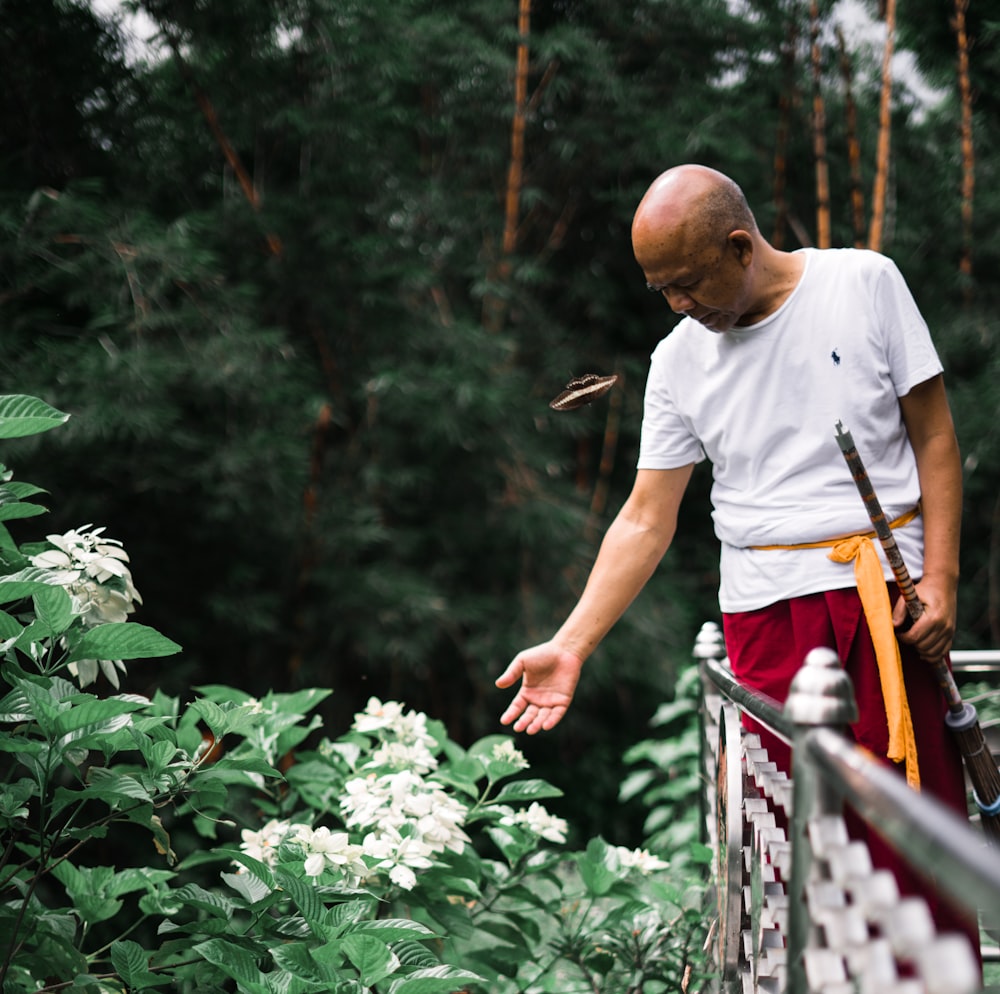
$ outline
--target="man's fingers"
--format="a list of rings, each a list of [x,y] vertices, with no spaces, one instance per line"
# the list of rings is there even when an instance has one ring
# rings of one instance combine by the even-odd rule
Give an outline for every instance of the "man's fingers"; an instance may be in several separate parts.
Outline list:
[[[526,706],[520,693],[508,706],[501,716],[500,723],[505,725],[513,722],[521,716]]]
[[[893,607],[892,621],[895,627],[899,627],[904,621],[908,613],[905,600],[901,597],[899,597]]]
[[[538,713],[538,709],[535,705],[528,704],[523,708],[523,712],[513,726],[513,730],[516,732],[528,731],[530,726],[534,721]]]
[[[523,674],[523,665],[517,656],[508,666],[504,672],[496,679],[495,684],[498,688],[506,688],[511,686],[521,678]]]
[[[550,709],[541,726],[541,730],[547,731],[552,729],[555,725],[559,723],[566,712],[567,708],[562,706],[558,706]]]

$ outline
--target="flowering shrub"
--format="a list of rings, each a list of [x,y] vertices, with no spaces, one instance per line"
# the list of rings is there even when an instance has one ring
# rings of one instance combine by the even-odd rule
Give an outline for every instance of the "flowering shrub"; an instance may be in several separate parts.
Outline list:
[[[119,692],[126,661],[178,652],[171,640],[128,619],[139,599],[122,545],[88,525],[38,544],[17,546],[3,522],[43,512],[29,499],[39,492],[0,467],[0,605],[0,751],[5,757],[0,805],[0,987],[4,991],[123,992],[165,989],[187,992],[387,994],[686,991],[701,968],[704,932],[700,883],[672,878],[669,863],[648,851],[592,840],[583,852],[566,852],[567,824],[542,805],[561,791],[526,774],[528,764],[509,736],[490,736],[465,749],[449,739],[439,721],[373,697],[344,734],[331,738],[315,711],[329,691],[309,689],[255,699],[232,687],[201,686],[189,701]],[[66,417],[31,397],[0,397],[0,438],[56,427]],[[142,852],[149,854],[139,865],[121,865],[124,854]]]

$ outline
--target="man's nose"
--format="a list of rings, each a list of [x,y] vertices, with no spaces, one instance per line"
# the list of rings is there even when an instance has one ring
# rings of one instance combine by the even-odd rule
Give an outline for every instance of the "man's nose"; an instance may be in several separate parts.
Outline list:
[[[672,311],[679,314],[686,314],[694,307],[695,301],[683,290],[666,287],[661,291]]]

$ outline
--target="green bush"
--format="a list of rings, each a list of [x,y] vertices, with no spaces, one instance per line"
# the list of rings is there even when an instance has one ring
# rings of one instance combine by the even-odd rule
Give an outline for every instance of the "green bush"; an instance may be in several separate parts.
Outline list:
[[[151,698],[120,691],[127,661],[177,653],[179,645],[128,618],[140,601],[122,545],[90,525],[18,547],[3,522],[39,515],[38,488],[16,482],[4,468],[0,493],[0,632],[5,693],[0,703],[0,751],[4,756],[0,820],[0,985],[3,991],[127,992],[165,988],[186,992],[452,994],[456,992],[686,991],[704,972],[701,882],[644,849],[615,846],[595,837],[580,853],[563,849],[569,826],[540,803],[562,792],[543,780],[524,776],[528,764],[509,736],[488,736],[463,750],[428,716],[373,697],[345,734],[330,738],[312,712],[329,691],[309,689],[254,698],[230,686],[204,686],[186,703],[158,692]],[[60,425],[67,417],[33,397],[0,396],[0,438],[29,434]],[[150,865],[118,865],[144,835]]]

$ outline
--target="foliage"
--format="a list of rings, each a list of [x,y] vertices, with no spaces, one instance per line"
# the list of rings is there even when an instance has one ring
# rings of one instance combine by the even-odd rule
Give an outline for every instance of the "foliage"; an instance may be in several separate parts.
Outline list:
[[[464,749],[448,738],[443,725],[396,703],[370,699],[347,733],[331,741],[314,711],[329,691],[312,689],[254,697],[226,685],[202,686],[187,705],[177,697],[85,693],[100,671],[116,684],[126,660],[176,653],[180,646],[125,617],[139,599],[122,545],[96,531],[79,530],[17,547],[3,531],[0,595],[3,644],[0,750],[5,755],[0,815],[0,983],[5,991],[204,991],[430,994],[468,991],[672,991],[703,973],[701,887],[697,878],[665,873],[670,865],[647,852],[592,839],[582,852],[562,850],[568,826],[540,803],[561,793],[544,780],[522,776],[529,764],[507,736],[489,736]],[[27,435],[61,425],[67,417],[34,397],[0,396],[0,438]],[[0,521],[31,518],[45,510],[31,501],[40,491],[2,472]],[[124,851],[146,856],[135,865],[122,865]]]
[[[6,380],[76,416],[64,432],[12,441],[8,452],[56,497],[53,531],[114,519],[118,536],[149,569],[142,618],[187,646],[183,659],[144,666],[142,691],[178,694],[210,677],[261,694],[334,684],[339,692],[318,705],[326,721],[342,728],[373,692],[435,712],[463,745],[492,732],[504,703],[492,681],[517,649],[548,636],[579,593],[601,534],[632,483],[648,355],[673,319],[646,291],[629,249],[629,217],[647,182],[665,166],[693,159],[739,178],[768,236],[778,229],[781,179],[786,249],[811,241],[815,212],[807,4],[678,0],[535,0],[530,27],[525,149],[514,252],[502,252],[517,32],[515,4],[440,5],[424,0],[243,0],[232,4],[129,0],[159,31],[158,48],[128,53],[124,29],[78,0],[3,3],[3,179],[0,183],[0,368]],[[924,106],[896,86],[887,249],[909,278],[944,356],[967,468],[959,645],[990,645],[1000,633],[994,368],[998,196],[991,21],[973,8],[977,183],[971,303],[958,273],[960,176],[948,7],[920,2],[899,13],[940,87],[940,102]],[[717,613],[717,545],[708,508],[708,471],[698,470],[665,565],[592,659],[559,737],[524,745],[537,769],[578,769],[589,784],[585,802],[569,791],[559,808],[589,832],[626,837],[642,814],[617,802],[620,757],[672,687],[698,625]],[[844,4],[818,3],[835,241],[851,242],[846,100],[833,31]],[[870,190],[877,124],[880,47],[849,39],[864,192]],[[552,412],[547,404],[571,375],[617,370],[623,377],[616,395],[575,413]],[[788,134],[784,173],[775,169],[780,134]]]
[[[704,836],[704,825],[699,823],[703,810],[703,787],[700,778],[703,733],[699,713],[702,691],[698,665],[691,665],[681,672],[673,700],[660,705],[649,724],[658,731],[655,737],[639,741],[627,751],[624,757],[625,763],[638,767],[621,783],[620,798],[625,802],[639,795],[648,814],[643,829],[648,845],[656,851],[688,854],[705,860],[708,852],[695,846]]]

